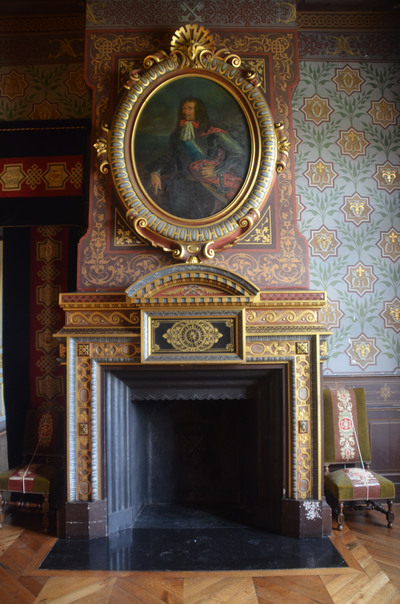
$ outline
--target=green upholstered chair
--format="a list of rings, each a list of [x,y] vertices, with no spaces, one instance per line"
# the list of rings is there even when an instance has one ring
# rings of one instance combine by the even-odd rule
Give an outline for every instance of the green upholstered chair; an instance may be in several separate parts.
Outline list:
[[[371,470],[371,458],[368,434],[368,426],[365,393],[363,388],[340,388],[336,390],[330,389],[324,389],[323,393],[324,407],[324,455],[325,471],[324,482],[328,500],[330,494],[338,503],[338,530],[342,530],[344,522],[344,516],[343,509],[345,504],[352,503],[352,507],[358,509],[374,509],[386,514],[387,526],[391,529],[394,518],[392,510],[392,500],[395,495],[395,488],[393,482]],[[330,467],[336,464],[342,466],[339,470]],[[383,501],[387,503],[387,510],[382,506]]]
[[[4,519],[4,511],[9,505],[25,511],[40,511],[43,515],[43,530],[47,533],[49,525],[49,500],[52,495],[61,490],[63,481],[64,445],[64,432],[62,422],[62,414],[57,411],[37,410],[28,410],[26,417],[23,444],[23,464],[17,467],[12,468],[0,474],[0,529]],[[8,500],[4,495],[5,491],[11,495]]]

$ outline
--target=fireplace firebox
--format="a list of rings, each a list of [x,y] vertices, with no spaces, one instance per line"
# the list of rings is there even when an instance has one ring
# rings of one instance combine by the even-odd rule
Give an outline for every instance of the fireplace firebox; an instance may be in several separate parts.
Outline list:
[[[213,366],[120,370],[105,371],[105,427],[107,515],[109,533],[131,527],[140,513],[148,506],[152,506],[151,518],[174,506],[184,506],[189,509],[208,511],[227,519],[235,518],[243,523],[257,525],[280,534],[281,500],[286,486],[286,415],[285,368],[262,366],[250,368],[244,365],[223,369]]]

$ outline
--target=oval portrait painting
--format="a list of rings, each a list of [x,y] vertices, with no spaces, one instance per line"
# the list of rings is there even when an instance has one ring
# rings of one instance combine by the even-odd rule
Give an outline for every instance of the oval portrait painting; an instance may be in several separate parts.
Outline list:
[[[225,209],[237,196],[245,183],[251,161],[251,142],[248,123],[238,100],[223,86],[208,78],[194,75],[176,78],[160,87],[148,99],[139,114],[133,134],[133,151],[137,176],[148,198],[163,211],[177,218],[188,220],[206,219]]]

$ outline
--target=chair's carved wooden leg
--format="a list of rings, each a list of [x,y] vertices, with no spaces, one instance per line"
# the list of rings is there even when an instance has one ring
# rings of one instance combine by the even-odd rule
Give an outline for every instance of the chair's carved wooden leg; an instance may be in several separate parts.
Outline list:
[[[393,500],[386,500],[387,506],[387,511],[384,506],[384,505],[378,502],[370,501],[365,502],[369,505],[369,509],[373,509],[382,513],[386,516],[387,524],[387,528],[392,528],[394,519],[394,514],[392,510]]]
[[[42,509],[43,517],[42,524],[44,532],[46,533],[48,532],[49,524],[49,497],[46,493],[44,496],[43,494],[43,500]]]
[[[344,518],[343,509],[344,505],[343,502],[339,501],[338,504],[338,523],[337,530],[341,531],[342,529],[343,531]]]
[[[387,525],[388,528],[392,528],[394,519],[394,514],[392,510],[393,502],[392,500],[387,500],[387,503],[388,509],[386,513]]]
[[[4,505],[3,493],[1,491],[0,493],[0,528],[2,528],[4,519],[3,505]]]

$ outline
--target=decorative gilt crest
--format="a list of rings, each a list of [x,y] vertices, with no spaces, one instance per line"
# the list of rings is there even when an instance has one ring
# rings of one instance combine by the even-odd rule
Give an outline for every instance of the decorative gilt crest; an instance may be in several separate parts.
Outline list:
[[[179,64],[179,68],[200,68],[204,67],[207,59],[213,58],[218,58],[231,65],[237,68],[241,68],[241,60],[239,56],[226,49],[222,49],[216,50],[214,40],[209,30],[196,24],[189,24],[176,31],[171,40],[170,56],[164,51],[160,51],[147,56],[143,62],[143,68],[148,69],[153,65],[167,59],[171,59]],[[254,70],[244,68],[242,71],[243,76],[255,86],[260,86],[261,82],[256,74]],[[125,86],[128,90],[132,85],[140,76],[140,70],[133,70]]]
[[[214,40],[210,32],[202,27],[203,26],[193,25],[187,25],[176,31],[171,41],[171,55],[180,56],[184,66],[191,67],[202,67],[202,58],[205,54],[210,55],[214,54],[215,50]]]
[[[174,349],[185,352],[203,352],[209,350],[223,335],[213,326],[211,322],[203,320],[195,320],[189,321],[185,321],[176,321],[167,331],[163,336],[167,342],[171,344]]]

